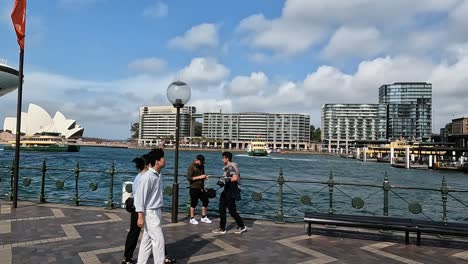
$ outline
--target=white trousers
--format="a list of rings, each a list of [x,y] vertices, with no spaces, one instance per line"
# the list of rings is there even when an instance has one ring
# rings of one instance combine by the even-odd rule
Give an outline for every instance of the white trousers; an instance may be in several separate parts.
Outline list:
[[[147,264],[152,251],[155,264],[159,264],[164,263],[165,257],[165,250],[164,252],[165,245],[164,238],[162,230],[162,214],[161,209],[156,209],[152,210],[146,210],[144,219],[145,219],[143,236],[142,237],[140,244],[137,264]]]

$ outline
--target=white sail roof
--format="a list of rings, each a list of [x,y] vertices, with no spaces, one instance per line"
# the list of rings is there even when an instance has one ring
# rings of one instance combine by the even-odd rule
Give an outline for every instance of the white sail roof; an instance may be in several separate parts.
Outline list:
[[[27,113],[22,112],[21,123],[21,132],[28,136],[31,136],[37,133],[48,132],[60,133],[67,138],[81,138],[85,129],[76,124],[76,120],[68,119],[61,113],[57,111],[53,119],[51,117],[44,109],[39,106],[34,104],[30,104]],[[16,117],[7,117],[4,121],[4,131],[11,131],[14,135],[16,132]]]

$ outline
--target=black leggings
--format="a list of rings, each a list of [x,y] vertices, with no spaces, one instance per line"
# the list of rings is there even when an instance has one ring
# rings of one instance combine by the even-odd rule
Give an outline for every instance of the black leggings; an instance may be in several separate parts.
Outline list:
[[[133,256],[134,251],[137,245],[141,229],[137,224],[138,217],[138,213],[136,212],[132,212],[131,214],[131,218],[130,229],[127,235],[127,236],[125,244],[125,249],[124,256],[126,260],[131,260]]]

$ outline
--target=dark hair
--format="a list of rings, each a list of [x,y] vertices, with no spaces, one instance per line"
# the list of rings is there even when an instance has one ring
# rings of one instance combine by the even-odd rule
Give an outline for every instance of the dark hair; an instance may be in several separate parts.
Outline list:
[[[146,163],[145,159],[141,157],[137,157],[132,160],[133,163],[135,163],[135,167],[140,171],[142,171],[145,167]]]
[[[225,151],[227,152],[223,152],[222,155],[224,157],[228,158],[229,162],[233,161],[232,160],[232,156],[233,156],[231,152]]]
[[[200,154],[196,156],[196,160],[199,160],[202,164],[202,166],[205,162],[205,157],[202,155]]]
[[[164,157],[164,153],[163,149],[156,148],[156,149],[151,150],[150,152],[146,154],[147,158],[147,162],[152,166],[154,166],[156,161],[158,161],[162,158]]]

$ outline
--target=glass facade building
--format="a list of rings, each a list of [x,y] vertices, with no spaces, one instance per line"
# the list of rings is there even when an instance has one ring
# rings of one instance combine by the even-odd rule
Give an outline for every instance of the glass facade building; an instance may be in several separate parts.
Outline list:
[[[393,84],[383,85],[379,88],[379,104],[385,105],[386,109],[386,134],[388,140],[403,138],[409,140],[420,140],[427,139],[431,136],[432,130],[432,84],[421,82],[401,82]]]

